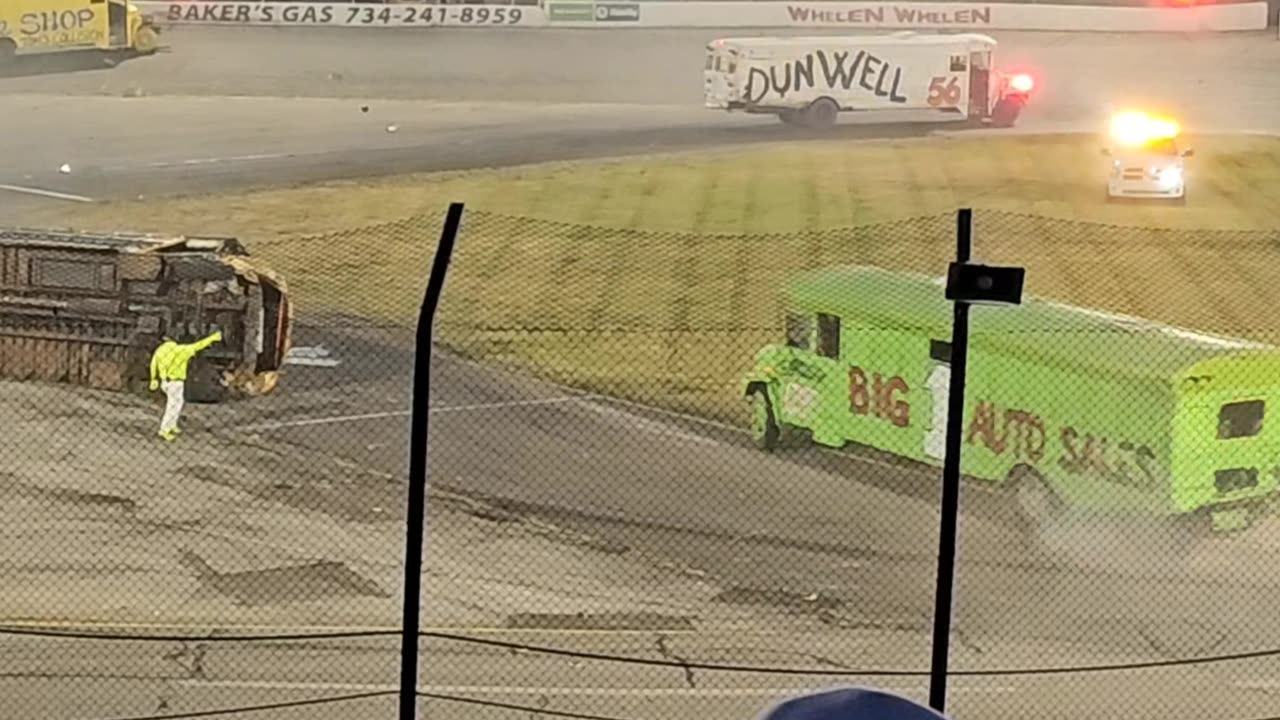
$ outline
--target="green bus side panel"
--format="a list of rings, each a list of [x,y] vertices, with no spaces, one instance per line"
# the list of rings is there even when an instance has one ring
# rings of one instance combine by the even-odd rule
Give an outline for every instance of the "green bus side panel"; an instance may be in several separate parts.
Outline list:
[[[1280,353],[1273,348],[1171,328],[1146,321],[1033,300],[1014,308],[973,307],[965,404],[963,473],[974,478],[1000,483],[1021,466],[1033,470],[1071,504],[1111,511],[1183,512],[1207,505],[1260,497],[1275,491],[1280,468],[1280,418],[1250,436],[1225,440],[1218,437],[1219,411],[1225,404],[1256,400],[1280,409]],[[836,447],[851,441],[924,463],[941,465],[949,381],[946,342],[950,340],[950,312],[939,282],[916,276],[854,266],[807,274],[791,286],[787,302],[794,311],[840,318],[840,358],[820,357],[812,351],[772,345],[757,357],[769,360],[784,422],[812,430],[815,442]],[[1252,484],[1238,480],[1251,471],[1257,476]]]

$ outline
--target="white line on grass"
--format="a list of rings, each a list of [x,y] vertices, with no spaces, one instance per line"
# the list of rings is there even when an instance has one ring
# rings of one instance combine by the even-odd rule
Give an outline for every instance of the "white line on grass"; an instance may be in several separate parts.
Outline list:
[[[0,190],[49,198],[85,203],[92,203],[96,201],[91,198],[83,196],[47,190],[33,187],[14,185],[0,184]]]

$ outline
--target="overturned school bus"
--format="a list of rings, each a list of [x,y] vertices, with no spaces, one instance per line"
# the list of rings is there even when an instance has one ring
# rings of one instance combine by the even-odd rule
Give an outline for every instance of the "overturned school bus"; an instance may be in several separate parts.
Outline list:
[[[292,311],[284,281],[251,257],[235,238],[83,233],[25,229],[0,229],[0,378],[60,382],[121,391],[146,387],[150,354],[166,333],[176,338],[222,332],[225,339],[194,360],[187,386],[188,399],[199,402],[218,402],[233,394],[258,396],[274,389],[291,342]]]

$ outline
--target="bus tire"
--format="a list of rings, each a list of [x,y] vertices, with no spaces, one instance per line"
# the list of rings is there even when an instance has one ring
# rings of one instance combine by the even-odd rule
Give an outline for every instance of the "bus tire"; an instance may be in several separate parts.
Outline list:
[[[136,30],[133,40],[133,50],[139,54],[146,55],[154,54],[158,50],[159,44],[159,35],[156,29],[150,25],[142,25]]]
[[[770,453],[778,447],[781,433],[767,390],[762,386],[757,386],[749,392],[751,403],[751,433],[753,441],[756,447]]]
[[[1007,96],[997,102],[991,113],[991,126],[999,128],[1012,128],[1015,124],[1023,107],[1024,101],[1014,96]]]
[[[219,370],[209,363],[193,363],[186,384],[185,398],[188,402],[194,404],[220,404],[226,402],[230,396],[230,390],[221,382]]]
[[[9,38],[0,38],[0,67],[5,67],[14,63],[17,56],[17,47],[15,42]]]
[[[1060,518],[1066,505],[1048,483],[1040,472],[1027,466],[1019,466],[1010,473],[1009,482],[1013,490],[1021,524],[1027,532],[1034,534]]]
[[[835,125],[838,117],[839,107],[833,99],[824,97],[816,100],[805,109],[803,119],[806,127],[816,130],[828,130]]]

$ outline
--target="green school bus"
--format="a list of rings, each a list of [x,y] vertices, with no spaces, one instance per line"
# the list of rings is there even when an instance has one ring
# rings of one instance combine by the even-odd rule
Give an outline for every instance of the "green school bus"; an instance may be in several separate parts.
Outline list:
[[[1022,306],[972,308],[961,471],[971,480],[1010,485],[1027,521],[1040,525],[1077,506],[1097,511],[1207,517],[1216,530],[1246,527],[1275,491],[1280,470],[1280,421],[1265,422],[1268,405],[1280,404],[1280,349],[1250,341],[1214,336],[1129,317],[1029,298]],[[771,451],[788,435],[806,436],[822,446],[863,445],[926,464],[942,465],[949,394],[951,311],[939,279],[855,265],[806,273],[786,288],[785,340],[761,348],[741,387],[752,408],[752,433],[757,446]]]

